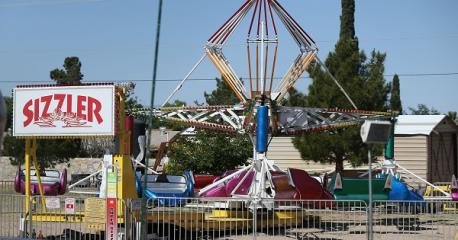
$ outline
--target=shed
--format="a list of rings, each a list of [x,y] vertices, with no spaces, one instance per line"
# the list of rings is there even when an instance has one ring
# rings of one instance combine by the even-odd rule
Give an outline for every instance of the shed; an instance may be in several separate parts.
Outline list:
[[[325,172],[334,169],[334,164],[329,164],[316,162],[309,160],[304,160],[301,156],[300,152],[296,148],[293,143],[293,137],[273,137],[271,142],[269,146],[269,150],[267,154],[267,158],[272,161],[280,168],[284,170],[288,168],[294,168],[301,169],[307,171],[312,174],[316,172]]]
[[[399,115],[395,127],[395,143],[394,156],[397,163],[417,175],[430,182],[449,182],[453,174],[458,175],[457,136],[457,124],[445,115]],[[403,175],[408,183],[420,183],[417,179],[405,173]]]
[[[328,172],[332,172],[335,168],[335,164],[331,163],[326,163],[316,162],[312,160],[307,160],[302,158],[300,153],[298,149],[294,146],[293,141],[293,137],[273,137],[271,141],[269,146],[269,150],[267,154],[267,158],[272,161],[281,169],[285,170],[288,168],[294,168],[301,169],[306,171],[312,175],[319,175]],[[349,161],[344,161],[344,169],[354,169]],[[362,168],[367,168],[367,166],[359,166]]]

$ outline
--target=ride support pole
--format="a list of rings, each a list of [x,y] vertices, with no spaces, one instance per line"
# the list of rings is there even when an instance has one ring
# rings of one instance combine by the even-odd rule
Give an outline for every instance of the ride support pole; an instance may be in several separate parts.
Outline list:
[[[30,177],[31,171],[30,167],[32,147],[32,141],[34,141],[30,138],[26,138],[25,141],[25,179],[26,177],[25,195],[26,199],[25,203],[26,217],[28,217],[29,221],[28,228],[30,229],[23,229],[30,234],[32,233],[32,224],[31,203],[31,196],[30,181]]]
[[[45,200],[43,187],[40,174],[41,171],[39,166],[36,153],[37,151],[37,143],[36,138],[33,138],[31,146],[31,157],[34,167],[37,178],[39,189],[40,196],[42,207],[43,210],[46,211],[46,205]]]

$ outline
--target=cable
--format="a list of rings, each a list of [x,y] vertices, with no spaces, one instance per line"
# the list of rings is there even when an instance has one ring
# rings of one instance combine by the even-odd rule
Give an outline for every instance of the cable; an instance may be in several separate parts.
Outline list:
[[[458,72],[450,72],[448,73],[415,73],[397,74],[400,77],[416,77],[437,76],[451,76],[458,75]],[[96,79],[84,79],[83,82],[151,82],[151,79],[114,79],[110,80]],[[13,80],[0,80],[0,83],[19,83],[23,84],[30,83],[54,83],[54,80],[27,80],[23,81]],[[187,80],[194,81],[215,81],[215,77],[211,78],[190,78]],[[158,79],[157,82],[179,82],[184,79]],[[395,75],[395,74],[385,74],[384,77],[391,77]],[[307,75],[300,78],[303,79],[311,79]],[[282,77],[275,77],[272,79],[282,79]],[[248,79],[248,77],[242,77],[242,79]]]

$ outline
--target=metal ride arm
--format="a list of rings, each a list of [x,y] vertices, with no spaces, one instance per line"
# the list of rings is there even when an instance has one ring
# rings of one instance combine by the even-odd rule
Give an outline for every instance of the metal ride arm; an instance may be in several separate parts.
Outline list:
[[[275,123],[279,128],[271,130],[277,130],[283,135],[295,135],[303,133],[324,131],[332,129],[343,128],[355,125],[365,120],[386,120],[393,116],[391,112],[337,109],[314,108],[288,107],[278,106],[275,109],[278,119]],[[186,126],[225,132],[241,132],[239,133],[254,131],[248,127],[252,127],[244,125],[245,115],[244,116],[245,107],[241,106],[224,105],[222,106],[195,106],[173,107],[162,108],[158,110],[153,110],[155,116],[161,118],[169,122],[175,122]],[[145,114],[152,110],[146,109],[136,109],[132,114],[136,115]]]
[[[381,112],[371,111],[355,110],[335,109],[313,108],[287,107],[278,107],[279,129],[282,134],[293,135],[309,132],[316,132],[325,131],[331,129],[343,128],[357,124],[365,120],[370,120],[389,119],[393,113],[389,112]]]
[[[275,91],[279,93],[278,97],[274,100],[280,101],[286,96],[288,92],[300,78],[302,74],[306,71],[311,62],[315,59],[317,52],[315,51],[305,53],[301,53],[296,59],[286,74],[282,79],[282,80]]]
[[[240,80],[231,66],[219,48],[207,47],[206,52],[208,57],[214,64],[221,75],[223,80],[225,81],[235,95],[242,103],[246,103],[247,97],[246,89],[244,88],[243,84]]]
[[[168,122],[175,122],[185,126],[194,127],[205,129],[227,132],[238,132],[243,130],[243,123],[244,115],[243,117],[244,107],[240,106],[226,105],[220,106],[195,106],[173,107],[167,107],[156,110],[144,109],[137,109],[132,112],[133,115],[147,114],[148,112],[153,111],[153,115],[162,119]]]
[[[253,5],[255,1],[253,0],[248,0],[238,9],[226,23],[222,25],[218,31],[213,34],[208,40],[208,42],[205,48],[205,51],[208,57],[212,62],[220,73],[222,77],[223,81],[225,81],[238,99],[243,103],[246,103],[248,96],[245,88],[237,75],[222,52],[222,47],[229,38],[229,37],[239,25]]]

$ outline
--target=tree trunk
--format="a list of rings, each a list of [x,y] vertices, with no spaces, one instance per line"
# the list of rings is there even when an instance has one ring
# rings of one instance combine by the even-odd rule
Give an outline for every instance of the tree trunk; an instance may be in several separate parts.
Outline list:
[[[342,172],[344,170],[343,161],[344,160],[336,160],[335,163],[335,168],[336,172]]]

